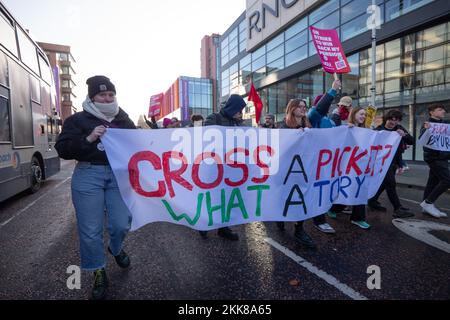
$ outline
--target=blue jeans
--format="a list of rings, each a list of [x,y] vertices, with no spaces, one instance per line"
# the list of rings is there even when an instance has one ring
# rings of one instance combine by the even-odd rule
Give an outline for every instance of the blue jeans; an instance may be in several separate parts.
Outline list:
[[[72,199],[76,212],[80,245],[81,267],[83,270],[92,271],[106,267],[103,237],[104,230],[105,210],[108,218],[108,230],[110,238],[109,246],[114,256],[118,255],[122,249],[123,243],[128,232],[131,226],[131,214],[121,197],[115,177],[110,166],[99,166],[84,162],[79,162],[74,171],[72,179]]]

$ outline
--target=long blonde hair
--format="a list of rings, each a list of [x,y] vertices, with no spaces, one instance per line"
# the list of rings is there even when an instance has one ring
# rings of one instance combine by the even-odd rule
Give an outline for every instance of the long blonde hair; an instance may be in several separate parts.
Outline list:
[[[357,123],[356,119],[356,115],[359,111],[364,110],[365,110],[365,108],[359,107],[355,107],[353,108],[352,109],[349,118],[348,123],[355,125],[356,127],[360,127],[365,128],[366,126],[365,122],[361,124]],[[367,114],[366,112],[366,116],[367,118]]]
[[[299,99],[293,99],[289,101],[289,102],[286,109],[286,121],[285,119],[286,125],[290,128],[298,128],[299,126],[295,117],[294,112],[296,109],[300,107],[300,103],[303,102],[307,105],[306,101]],[[299,125],[303,128],[312,128],[311,124],[308,118],[306,115],[302,117],[301,125]]]

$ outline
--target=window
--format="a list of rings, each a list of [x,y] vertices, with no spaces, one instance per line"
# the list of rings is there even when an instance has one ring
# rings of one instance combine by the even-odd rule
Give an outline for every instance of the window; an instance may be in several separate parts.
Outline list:
[[[6,87],[9,87],[9,81],[8,64],[8,60],[6,56],[2,53],[0,51],[0,85],[2,85]]]
[[[39,62],[41,74],[42,79],[48,83],[48,84],[52,84],[52,79],[51,70],[45,59],[44,61],[40,54],[38,57],[39,58]]]
[[[325,17],[330,16],[330,13],[334,11],[337,8],[339,8],[339,0],[330,0],[319,8],[310,14],[309,17],[310,24],[314,24],[318,21]],[[329,25],[328,29],[334,28],[334,25]],[[336,25],[336,27],[338,23],[337,21]],[[321,29],[327,29],[325,28],[327,27],[323,28]],[[317,27],[320,28],[322,27]]]
[[[385,50],[386,50],[385,54],[385,58],[389,58],[393,57],[398,56],[401,54],[401,43],[400,39],[396,39],[398,40],[391,41],[385,44]]]
[[[10,130],[9,115],[8,104],[8,100],[4,97],[0,95],[0,142],[9,142],[11,141]]]
[[[37,74],[39,74],[38,62],[36,49],[34,44],[21,29],[18,29],[18,35],[20,51],[21,58],[22,62],[28,66],[30,68]]]
[[[299,48],[291,52],[286,55],[286,66],[289,66],[295,63],[304,59],[308,56],[307,51],[307,45],[304,46]]]
[[[432,46],[443,42],[446,41],[447,35],[447,24],[441,24],[441,25],[422,31],[417,34],[417,48],[423,48]]]
[[[69,89],[71,88],[70,83],[70,81],[68,80],[62,80],[61,83],[61,87],[64,88],[69,88]]]
[[[434,0],[391,0],[386,2],[386,21],[389,21],[409,12],[417,9],[433,1]]]
[[[417,52],[417,65],[416,67],[418,72],[433,69],[442,68],[444,64],[445,50],[445,46],[440,46],[434,48]]]
[[[345,41],[368,30],[367,27],[367,15],[362,15],[357,18],[343,25],[342,25],[341,29],[342,35],[342,41]]]
[[[16,39],[13,25],[11,20],[8,18],[0,11],[0,32],[1,36],[0,39],[0,43],[9,51],[17,57],[18,56]]]
[[[271,51],[267,53],[267,62],[269,63],[273,61],[278,59],[284,55],[284,47],[281,43],[281,45]]]
[[[284,59],[283,57],[270,63],[268,63],[267,68],[267,70],[268,74],[282,69],[284,68]]]
[[[284,42],[284,35],[283,33],[281,34],[270,41],[267,45],[267,51],[269,51],[277,47]]]
[[[358,89],[359,67],[359,54],[354,54],[354,55],[347,57],[347,59],[351,68],[351,72],[347,74],[343,74],[342,77],[342,88],[346,91],[342,93],[349,96],[350,96],[354,99],[357,99],[358,95]],[[355,102],[354,105],[358,105]]]
[[[339,24],[339,12],[338,10],[326,16],[325,18],[318,22],[313,24],[313,26],[319,29],[335,29],[339,32],[338,28]],[[310,22],[315,20],[313,20],[312,21],[310,17]],[[333,0],[329,3],[334,2]]]
[[[296,34],[307,28],[308,24],[307,23],[307,17],[304,18],[295,24],[285,31],[285,38],[288,39],[295,35]]]
[[[32,76],[30,76],[30,81],[31,95],[31,99],[35,102],[40,104],[41,96],[40,98],[41,92],[40,81],[36,78]]]
[[[285,49],[287,53],[288,53],[306,44],[308,40],[308,36],[307,34],[308,30],[306,30],[298,34],[286,41],[285,45]]]

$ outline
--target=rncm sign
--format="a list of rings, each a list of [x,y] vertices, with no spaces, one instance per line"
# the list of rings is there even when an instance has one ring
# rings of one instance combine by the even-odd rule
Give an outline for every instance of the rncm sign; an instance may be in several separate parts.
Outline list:
[[[267,39],[276,33],[282,28],[297,18],[309,8],[319,2],[324,2],[324,0],[247,0],[246,13],[247,35],[247,51],[251,51],[257,47]]]

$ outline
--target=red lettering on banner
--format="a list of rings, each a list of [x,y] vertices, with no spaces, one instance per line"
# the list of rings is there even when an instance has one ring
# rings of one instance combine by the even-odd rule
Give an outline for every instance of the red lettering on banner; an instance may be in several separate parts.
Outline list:
[[[333,162],[332,173],[332,177],[333,179],[336,175],[336,171],[338,163],[340,153],[340,149],[339,147],[336,151]]]
[[[252,182],[256,184],[260,184],[265,183],[268,179],[270,175],[270,170],[268,165],[261,161],[260,157],[260,153],[262,152],[266,152],[272,157],[274,156],[275,152],[270,146],[262,145],[263,146],[258,146],[256,150],[254,152],[254,161],[256,162],[257,166],[264,170],[263,171],[263,177],[261,178],[252,178]]]
[[[182,153],[173,151],[171,152],[167,152],[163,153],[163,169],[165,178],[171,199],[175,197],[175,194],[172,182],[172,180],[176,182],[191,192],[193,190],[193,186],[186,180],[181,176],[186,170],[188,166],[186,157]],[[181,160],[182,164],[180,168],[172,171],[170,167],[170,159],[174,159]]]
[[[321,170],[322,167],[324,167],[329,164],[332,160],[332,151],[330,150],[321,150],[319,154],[319,159],[317,169],[316,180],[320,180]],[[328,159],[325,161],[323,161],[323,157],[324,155],[328,155]]]
[[[345,147],[339,159],[338,172],[341,177],[343,173],[341,169],[342,167],[342,161],[345,154],[346,153],[348,153],[352,151],[351,147],[347,147],[349,146]]]
[[[371,146],[370,148],[371,152],[371,156],[368,163],[367,167],[365,171],[365,174],[367,174],[371,173],[371,176],[374,176],[375,166],[379,151],[383,150],[383,146],[379,145],[377,146]],[[376,151],[375,156],[376,157],[372,157],[373,151]],[[374,162],[372,167],[371,168],[372,160],[373,158],[374,160]]]
[[[358,155],[359,156],[356,155],[359,150],[359,149],[358,145],[353,151],[349,160],[346,172],[346,175],[349,175],[352,168],[359,177],[362,173],[363,173],[357,163],[361,158],[365,157],[368,153],[368,151],[366,150]]]
[[[195,160],[192,170],[192,179],[195,184],[200,188],[205,190],[212,189],[220,185],[224,175],[224,171],[223,164],[221,159],[216,153],[207,152],[199,155]],[[199,175],[200,165],[202,161],[209,158],[214,159],[216,163],[218,170],[218,176],[216,180],[211,183],[205,183],[201,181]]]
[[[383,158],[382,163],[382,167],[384,167],[386,161],[390,156],[392,152],[393,146],[391,145],[385,145],[385,147],[383,148],[389,149],[389,150],[386,156]],[[381,168],[380,173],[383,171],[383,168]]]
[[[242,185],[247,182],[249,175],[249,170],[247,165],[243,163],[240,163],[231,159],[232,155],[240,153],[244,153],[245,156],[248,157],[250,153],[248,149],[240,148],[236,148],[226,153],[225,159],[225,163],[230,167],[232,168],[241,169],[243,173],[241,174],[243,175],[242,179],[236,182],[231,181],[229,178],[226,178],[225,181],[226,184],[231,187],[238,187]]]
[[[160,158],[155,153],[148,151],[144,152],[140,152],[136,154],[130,159],[128,167],[130,183],[132,187],[139,195],[150,198],[155,198],[164,197],[166,193],[166,189],[164,181],[158,181],[158,190],[149,192],[143,189],[140,183],[140,174],[138,164],[143,161],[150,162],[153,166],[155,170],[161,170],[162,168]]]

